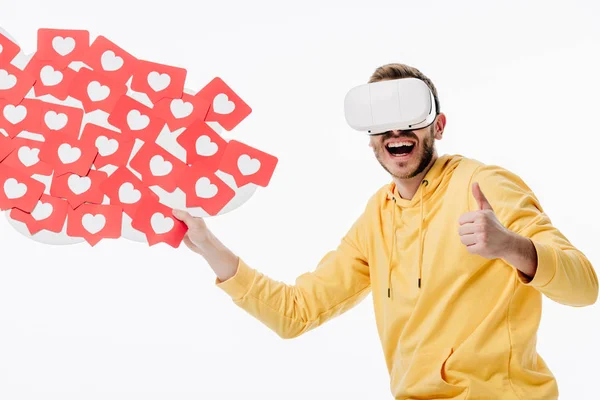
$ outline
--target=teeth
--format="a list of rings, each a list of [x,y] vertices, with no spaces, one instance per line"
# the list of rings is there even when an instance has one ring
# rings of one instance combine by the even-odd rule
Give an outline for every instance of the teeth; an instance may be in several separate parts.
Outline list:
[[[389,147],[393,148],[397,147],[406,146],[411,146],[415,143],[411,142],[397,142],[393,143],[389,143],[388,146]]]

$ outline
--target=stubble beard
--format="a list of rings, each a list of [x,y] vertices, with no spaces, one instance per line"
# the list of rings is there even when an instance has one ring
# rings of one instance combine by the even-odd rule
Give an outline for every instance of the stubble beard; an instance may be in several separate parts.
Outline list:
[[[395,174],[385,165],[384,160],[387,150],[383,145],[379,146],[376,152],[376,157],[381,166],[393,177],[399,179],[409,179],[418,175],[425,170],[430,163],[434,155],[435,151],[434,134],[433,129],[430,129],[428,135],[423,142],[422,151],[418,164],[412,171],[402,175]],[[405,162],[395,163],[403,167],[404,167]]]

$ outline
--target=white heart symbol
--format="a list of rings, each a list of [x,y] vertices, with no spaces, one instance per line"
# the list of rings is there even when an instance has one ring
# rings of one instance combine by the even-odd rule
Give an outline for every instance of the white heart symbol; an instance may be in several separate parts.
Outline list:
[[[40,201],[38,201],[37,205],[31,213],[32,217],[37,221],[39,221],[43,220],[47,218],[51,215],[53,211],[53,207],[52,204],[48,203],[44,203]]]
[[[163,176],[167,175],[171,172],[172,168],[172,164],[164,159],[161,155],[154,155],[150,161],[150,167],[151,173],[155,176]]]
[[[152,215],[151,220],[151,224],[152,228],[156,234],[163,234],[171,231],[174,225],[174,222],[172,218],[166,217],[161,213],[157,212]]]
[[[91,179],[88,177],[81,177],[77,175],[70,175],[67,181],[68,186],[74,194],[79,195],[87,191],[91,186]]]
[[[141,198],[141,192],[134,188],[133,184],[129,182],[125,182],[127,183],[122,184],[119,190],[119,198],[121,203],[132,204],[138,202]]]
[[[243,153],[238,159],[237,165],[240,172],[244,175],[251,175],[257,172],[260,168],[261,164],[258,159],[253,159],[249,156]]]
[[[118,70],[122,67],[124,62],[123,58],[116,56],[112,50],[107,50],[102,54],[101,58],[101,62],[102,68],[106,71],[114,71]]]
[[[74,39],[70,37],[63,38],[59,36],[55,36],[52,41],[52,46],[55,51],[62,56],[66,56],[74,50],[76,44]]]
[[[24,146],[18,149],[17,155],[20,161],[25,167],[29,167],[34,165],[39,162],[39,154],[40,150],[36,148],[32,148]]]
[[[95,234],[101,231],[104,227],[106,223],[106,218],[101,214],[94,215],[90,214],[85,214],[82,219],[82,225],[86,230],[92,234]]]
[[[149,125],[150,121],[149,117],[143,114],[139,111],[134,109],[130,111],[127,115],[127,122],[130,129],[135,131],[145,129]]]
[[[110,89],[108,86],[102,85],[97,81],[93,81],[88,84],[87,91],[90,100],[95,101],[102,101],[106,99],[110,94]]]
[[[54,111],[48,111],[44,117],[44,121],[49,129],[54,130],[59,130],[63,128],[67,125],[68,121],[68,116],[63,113],[57,113]]]
[[[27,191],[27,187],[24,183],[19,183],[15,178],[10,178],[4,182],[4,191],[8,199],[14,199],[19,198],[25,195]]]
[[[214,142],[211,141],[210,137],[206,135],[201,135],[196,141],[196,154],[203,156],[211,156],[215,154],[218,150],[218,145]]]
[[[46,86],[54,86],[58,84],[63,81],[63,76],[62,72],[54,70],[53,66],[47,65],[42,68],[40,72],[40,76],[42,83]]]
[[[206,177],[201,177],[196,183],[195,187],[196,195],[201,198],[206,198],[206,199],[214,197],[218,193],[218,189],[217,185],[211,183],[210,179]]]
[[[4,107],[3,114],[6,120],[12,124],[15,125],[21,122],[26,118],[27,114],[27,110],[25,106],[21,105],[16,106],[8,104]]]
[[[170,109],[172,113],[175,118],[179,119],[187,117],[192,113],[194,108],[192,103],[188,102],[185,102],[181,99],[173,99],[170,104]]]
[[[4,70],[5,69],[0,69],[0,90],[7,90],[12,88],[16,85],[17,81],[17,80],[16,76],[9,74],[8,71]]]
[[[69,143],[64,143],[59,146],[58,151],[58,155],[60,159],[63,164],[68,164],[72,163],[76,161],[80,158],[81,154],[81,150],[76,147],[72,147]]]
[[[95,146],[96,146],[100,155],[104,157],[114,154],[118,150],[119,144],[116,139],[109,139],[105,136],[98,136],[95,142]]]
[[[153,71],[148,74],[147,80],[149,85],[154,91],[158,92],[163,90],[169,86],[171,81],[171,77],[168,74],[164,73],[161,74],[155,71]]]
[[[218,94],[213,100],[213,109],[216,113],[223,114],[228,114],[232,112],[235,108],[235,103],[229,100],[227,95],[223,93]]]

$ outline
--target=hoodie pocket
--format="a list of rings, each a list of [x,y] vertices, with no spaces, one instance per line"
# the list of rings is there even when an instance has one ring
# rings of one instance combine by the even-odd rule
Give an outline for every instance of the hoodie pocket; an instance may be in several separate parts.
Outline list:
[[[454,384],[448,381],[446,377],[446,363],[453,353],[453,350],[448,348],[440,348],[442,349],[423,351],[402,355],[397,359],[392,368],[391,377],[391,388],[393,395],[397,398],[411,398],[415,397],[422,398],[451,399],[465,399],[469,391],[468,387]]]

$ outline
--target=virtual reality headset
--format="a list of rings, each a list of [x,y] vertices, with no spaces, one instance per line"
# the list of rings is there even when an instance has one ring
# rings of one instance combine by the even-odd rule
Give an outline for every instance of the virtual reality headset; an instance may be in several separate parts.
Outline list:
[[[411,77],[391,80],[387,80],[365,84],[353,88],[346,94],[344,102],[344,111],[346,120],[349,126],[355,130],[374,135],[381,134],[391,130],[414,130],[426,127],[432,123],[438,113],[439,107],[436,103],[434,95],[424,81]]]

